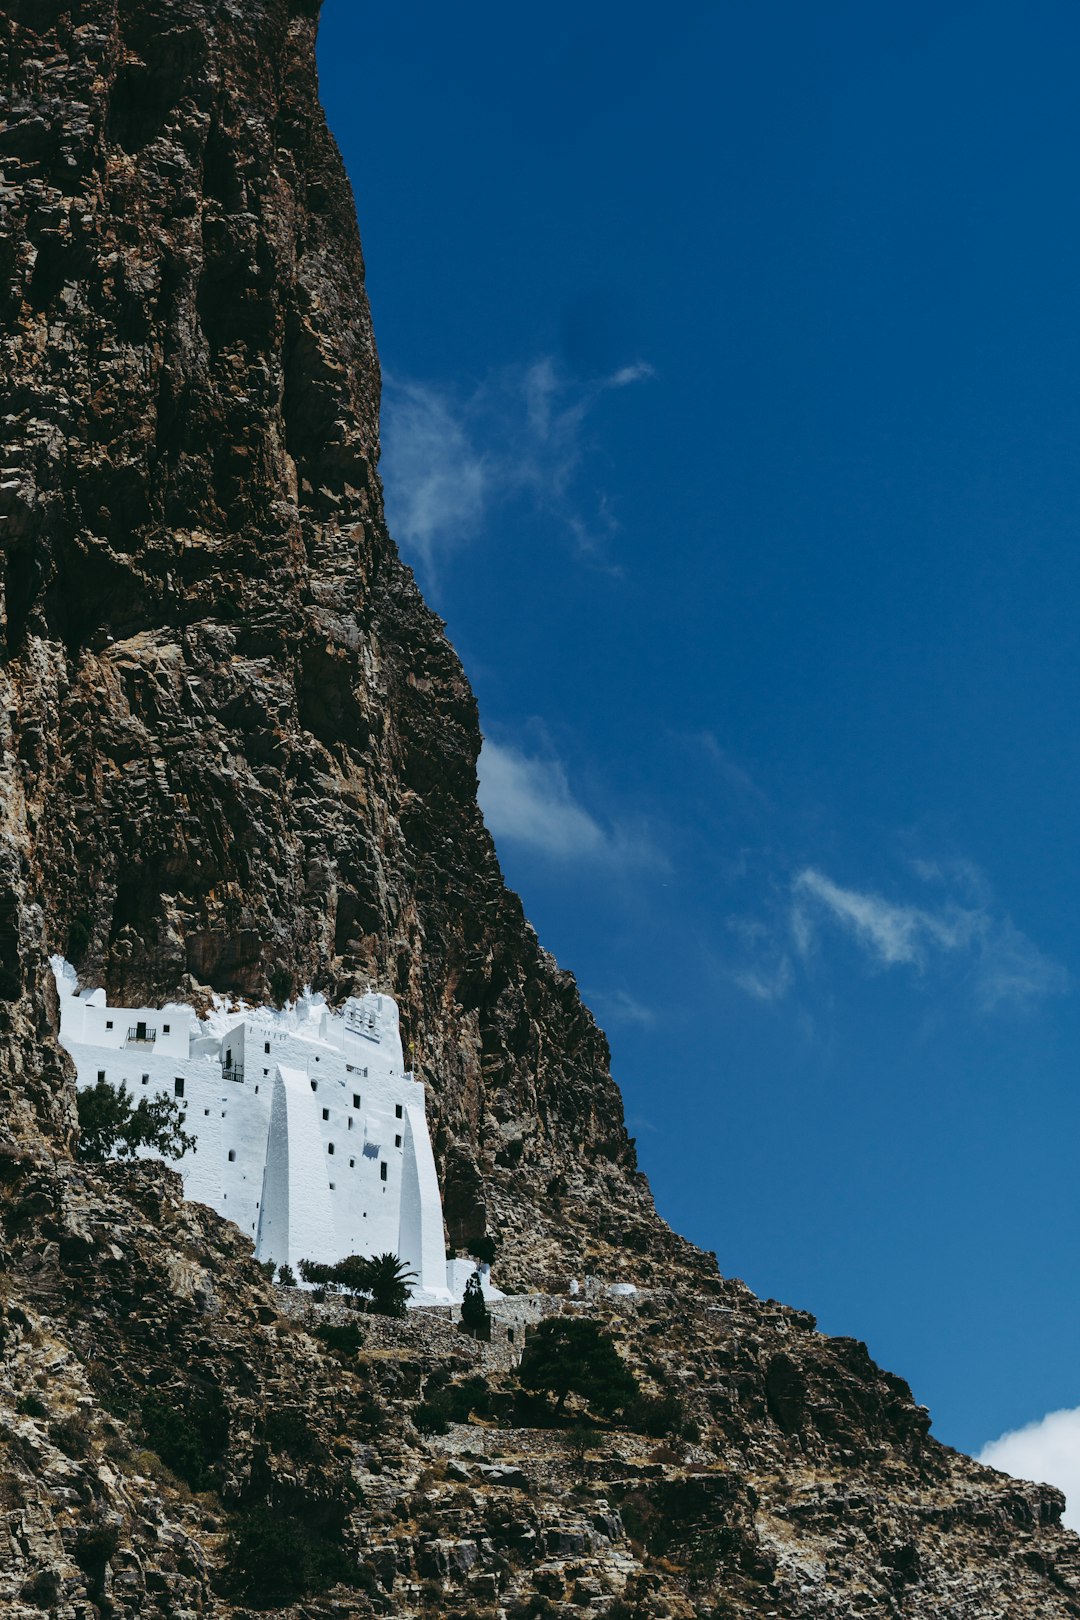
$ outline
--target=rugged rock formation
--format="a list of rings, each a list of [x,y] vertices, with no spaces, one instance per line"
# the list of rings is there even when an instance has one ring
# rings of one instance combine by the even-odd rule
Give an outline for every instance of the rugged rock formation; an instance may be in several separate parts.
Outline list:
[[[351,192],[316,98],[314,6],[262,0],[35,3],[0,5],[9,119],[0,146],[7,187],[0,266],[3,319],[3,462],[6,806],[0,885],[7,1007],[36,1002],[35,1033],[45,1027],[43,956],[57,948],[120,1003],[227,990],[279,1000],[305,981],[339,998],[371,982],[402,1001],[417,1068],[432,1085],[452,1238],[477,1235],[501,1186],[542,1190],[558,1174],[604,1188],[602,1207],[644,1208],[603,1036],[506,891],[476,803],[477,709],[457,658],[386,533],[377,474],[379,382]],[[545,1223],[541,1196],[526,1224]]]
[[[316,100],[314,0],[0,0],[5,122],[0,134],[3,600],[0,724],[0,1215],[3,1219],[0,1345],[0,1598],[13,1615],[228,1614],[263,1517],[310,1571],[308,1613],[580,1610],[640,1615],[1080,1615],[1080,1544],[1059,1529],[1060,1495],[1003,1480],[936,1445],[905,1384],[875,1369],[860,1344],[822,1339],[807,1316],[756,1300],[660,1223],[635,1165],[603,1037],[506,890],[475,803],[476,707],[458,662],[385,532],[378,479],[378,376],[350,190]],[[435,1318],[368,1329],[361,1354],[266,1287],[239,1232],[180,1198],[175,1176],[153,1167],[96,1173],[72,1163],[72,1077],[54,1042],[53,949],[120,999],[204,998],[209,988],[280,999],[304,979],[338,998],[371,982],[399,997],[432,1102],[451,1240],[499,1231],[503,1286],[551,1290],[583,1270],[654,1286],[631,1301],[537,1296],[529,1311],[583,1308],[605,1316],[648,1391],[677,1391],[666,1438],[611,1424],[575,1453],[558,1427],[523,1426],[511,1346],[478,1347]],[[426,1438],[412,1420],[425,1389],[479,1367],[489,1379],[488,1416]]]

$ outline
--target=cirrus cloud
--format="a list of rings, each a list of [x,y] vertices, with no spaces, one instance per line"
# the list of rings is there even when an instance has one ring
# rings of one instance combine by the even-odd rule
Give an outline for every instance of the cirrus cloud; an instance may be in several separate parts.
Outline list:
[[[874,971],[906,970],[923,979],[952,965],[960,969],[968,993],[981,1013],[1020,1009],[1070,988],[1068,971],[1042,950],[994,905],[991,889],[983,874],[969,862],[936,863],[927,861],[911,864],[921,879],[947,887],[936,904],[889,898],[878,891],[843,885],[815,866],[799,869],[774,904],[771,923],[752,918],[731,918],[727,926],[742,942],[741,960],[729,969],[729,977],[751,997],[761,1002],[781,1001],[828,948],[829,937],[845,937]]]
[[[605,553],[619,526],[604,491],[585,493],[575,486],[589,447],[585,426],[602,398],[652,377],[650,365],[639,361],[597,378],[583,379],[570,375],[549,356],[541,356],[524,366],[507,367],[493,373],[466,394],[433,383],[385,373],[382,418],[383,452],[381,466],[390,530],[432,579],[442,556],[475,538],[496,508],[521,496],[552,517],[573,542],[578,555],[611,572],[618,572]]]

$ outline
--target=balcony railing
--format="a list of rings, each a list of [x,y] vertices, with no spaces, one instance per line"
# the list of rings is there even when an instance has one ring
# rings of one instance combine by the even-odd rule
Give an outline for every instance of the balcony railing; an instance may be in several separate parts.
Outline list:
[[[126,1045],[153,1045],[156,1041],[157,1029],[143,1025],[128,1027]]]

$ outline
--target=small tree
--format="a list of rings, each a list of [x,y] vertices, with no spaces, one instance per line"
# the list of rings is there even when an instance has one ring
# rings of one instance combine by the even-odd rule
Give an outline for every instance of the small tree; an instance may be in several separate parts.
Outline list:
[[[374,1257],[351,1255],[331,1266],[302,1259],[299,1263],[300,1274],[304,1282],[356,1297],[364,1296],[368,1310],[378,1314],[403,1317],[416,1274],[408,1270],[399,1257],[390,1252]]]
[[[461,1309],[461,1326],[473,1339],[484,1340],[490,1339],[491,1319],[483,1294],[480,1273],[478,1269],[472,1273],[466,1284]]]
[[[290,1264],[286,1262],[280,1265],[278,1269],[277,1278],[279,1286],[294,1288],[297,1284],[296,1276]]]
[[[556,1413],[561,1413],[568,1395],[572,1392],[580,1396],[590,1408],[605,1416],[611,1416],[631,1403],[638,1392],[636,1379],[619,1354],[610,1335],[591,1319],[579,1317],[548,1317],[527,1338],[519,1370],[519,1379],[524,1389],[556,1395]]]
[[[493,1262],[498,1249],[498,1240],[493,1234],[486,1234],[470,1242],[467,1250],[477,1261],[480,1266],[490,1266]]]
[[[589,1453],[597,1449],[604,1438],[599,1430],[586,1423],[576,1422],[570,1430],[567,1441],[569,1453],[575,1464],[578,1478],[583,1481],[587,1478]]]
[[[370,1309],[376,1313],[403,1318],[411,1291],[411,1285],[416,1279],[416,1274],[408,1269],[397,1255],[387,1252],[372,1259],[369,1263],[370,1268],[368,1286],[370,1294]]]
[[[80,1089],[76,1095],[80,1134],[76,1152],[79,1160],[85,1162],[103,1162],[111,1157],[134,1158],[141,1149],[149,1149],[168,1159],[178,1159],[196,1146],[196,1138],[182,1129],[187,1117],[173,1098],[163,1095],[144,1097],[134,1107],[124,1081],[118,1088],[100,1078],[94,1086]]]

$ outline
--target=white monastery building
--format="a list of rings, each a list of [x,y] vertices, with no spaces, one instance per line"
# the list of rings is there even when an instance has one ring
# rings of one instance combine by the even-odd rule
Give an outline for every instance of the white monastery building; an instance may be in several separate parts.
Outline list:
[[[339,1014],[310,994],[285,1011],[243,1007],[228,1013],[222,1000],[204,1021],[187,1005],[169,1004],[159,1009],[109,1008],[104,990],[76,992],[74,971],[58,957],[52,962],[60,994],[60,1042],[76,1061],[78,1087],[125,1082],[132,1097],[164,1094],[181,1102],[197,1146],[176,1163],[188,1198],[205,1203],[252,1236],[257,1259],[297,1267],[302,1258],[330,1264],[350,1254],[396,1253],[416,1275],[411,1304],[448,1304],[462,1293],[461,1262],[453,1263],[448,1280],[441,1197],[426,1119],[424,1086],[404,1066],[397,1005],[389,996],[373,993],[350,999]]]

